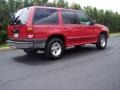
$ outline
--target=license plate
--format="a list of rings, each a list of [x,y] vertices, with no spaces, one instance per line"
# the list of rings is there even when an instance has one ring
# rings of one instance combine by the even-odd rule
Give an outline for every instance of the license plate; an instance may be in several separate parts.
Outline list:
[[[14,37],[17,38],[19,37],[19,33],[14,33]]]

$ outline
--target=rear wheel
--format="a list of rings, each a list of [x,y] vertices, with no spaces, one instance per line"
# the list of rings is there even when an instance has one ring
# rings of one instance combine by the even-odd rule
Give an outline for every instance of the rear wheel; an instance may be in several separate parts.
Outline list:
[[[47,58],[51,59],[55,60],[53,59],[58,59],[62,57],[64,49],[64,44],[62,40],[58,38],[54,38],[50,40],[49,40],[46,46],[45,51],[45,56],[46,54]]]
[[[98,39],[98,40],[96,44],[97,49],[105,49],[107,44],[107,36],[105,34],[101,34]]]
[[[36,54],[38,50],[34,49],[24,49],[24,52],[30,55]]]

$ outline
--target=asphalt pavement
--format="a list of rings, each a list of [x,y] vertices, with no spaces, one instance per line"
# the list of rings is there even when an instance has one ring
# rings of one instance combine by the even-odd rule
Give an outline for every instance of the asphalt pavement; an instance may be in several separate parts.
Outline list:
[[[115,37],[110,37],[108,43],[107,48],[104,50],[97,50],[95,46],[93,45],[85,45],[78,49],[74,48],[67,50],[64,55],[63,58],[55,61],[50,61],[45,59],[43,52],[39,52],[37,55],[29,56],[26,54],[21,50],[1,51],[0,52],[0,90],[120,90],[120,36],[113,36]]]

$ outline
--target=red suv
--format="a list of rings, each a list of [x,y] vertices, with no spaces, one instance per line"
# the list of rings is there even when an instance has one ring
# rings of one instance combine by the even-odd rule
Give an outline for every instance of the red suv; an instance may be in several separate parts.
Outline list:
[[[33,54],[37,53],[38,50],[44,50],[46,56],[52,59],[56,59],[60,58],[63,54],[63,53],[66,48],[66,47],[77,46],[88,44],[95,44],[98,49],[103,49],[106,47],[107,43],[108,36],[109,31],[107,27],[99,24],[97,24],[87,16],[84,12],[75,10],[59,8],[48,7],[32,6],[33,7],[29,7],[21,9],[13,15],[11,19],[11,23],[8,27],[8,37],[10,39],[6,41],[9,43],[10,47],[14,47],[19,49],[23,49],[25,52],[29,54]]]

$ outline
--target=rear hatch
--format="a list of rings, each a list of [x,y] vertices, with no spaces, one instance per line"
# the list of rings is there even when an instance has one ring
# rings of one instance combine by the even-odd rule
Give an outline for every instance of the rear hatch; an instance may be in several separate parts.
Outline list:
[[[27,29],[27,25],[28,19],[30,12],[30,8],[25,8],[18,10],[13,16],[12,14],[10,25],[8,27],[8,38],[17,39],[23,39],[27,38],[28,34]]]

